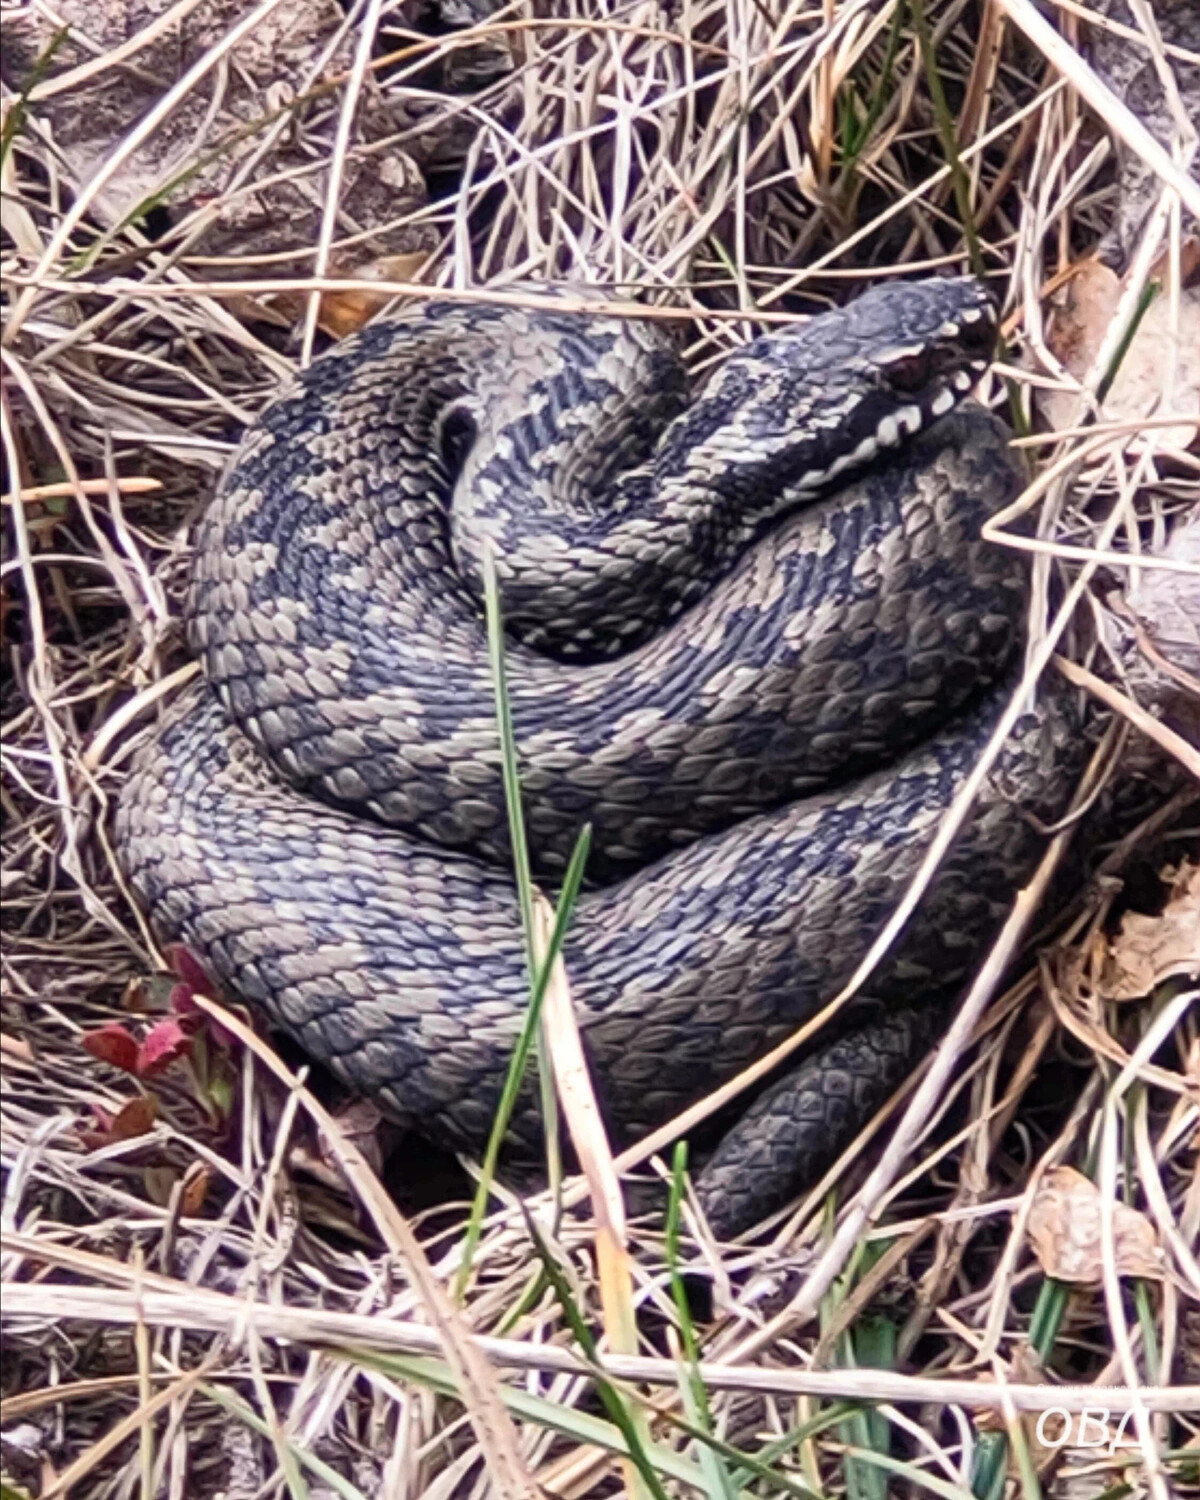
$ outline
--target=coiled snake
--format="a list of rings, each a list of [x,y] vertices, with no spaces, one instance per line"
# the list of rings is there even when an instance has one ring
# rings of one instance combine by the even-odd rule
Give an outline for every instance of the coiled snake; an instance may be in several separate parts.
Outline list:
[[[565,946],[566,969],[599,1094],[617,1141],[635,1138],[775,1045],[839,989],[891,912],[986,735],[1018,630],[1025,581],[1014,554],[980,541],[981,523],[1015,493],[1003,428],[979,408],[953,409],[981,371],[995,333],[988,301],[971,280],[940,280],[883,286],[839,310],[758,339],[729,357],[690,404],[677,356],[651,323],[439,302],[369,327],[308,368],[254,424],[199,529],[186,624],[207,679],[140,755],[117,809],[117,849],[157,929],[196,948],[223,982],[404,1121],[468,1151],[485,1141],[528,996],[479,583],[483,546],[493,546],[510,642],[506,660],[531,851],[538,873],[552,884],[585,821],[593,825],[591,877]],[[818,1169],[904,1073],[912,1034],[909,1006],[953,993],[978,957],[1040,846],[1033,822],[1063,809],[1063,728],[1044,712],[1024,718],[925,901],[837,1038],[750,1111],[699,1180],[719,1232],[739,1230]],[[539,1130],[531,1093],[513,1119],[512,1145],[532,1150]]]

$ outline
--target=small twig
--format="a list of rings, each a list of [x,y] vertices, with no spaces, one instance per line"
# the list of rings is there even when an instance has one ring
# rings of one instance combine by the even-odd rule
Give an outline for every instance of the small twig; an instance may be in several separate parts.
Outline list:
[[[254,1302],[152,1273],[144,1273],[140,1312],[149,1324],[230,1333],[240,1322],[254,1326],[261,1336],[342,1349],[355,1344],[388,1352],[442,1353],[440,1332],[426,1324],[335,1309],[293,1307],[264,1301]],[[1018,1411],[1045,1411],[1046,1385],[1029,1383],[1000,1384],[963,1378],[919,1376],[872,1368],[818,1371],[796,1366],[722,1364],[714,1361],[700,1364],[698,1375],[711,1390],[735,1390],[913,1404],[961,1405],[971,1409],[1001,1410],[1007,1397]],[[138,1313],[132,1294],[132,1269],[124,1262],[25,1234],[5,1231],[0,1237],[0,1252],[28,1261],[68,1267],[77,1275],[94,1275],[109,1284],[101,1287],[46,1281],[11,1281],[5,1286],[5,1315],[83,1317],[116,1326],[133,1326]],[[520,1369],[587,1375],[589,1366],[572,1350],[561,1345],[469,1334],[470,1343],[493,1363]],[[1147,1412],[1191,1412],[1200,1407],[1200,1385],[1140,1386],[1135,1395],[1121,1386],[1105,1390],[1106,1404],[1113,1414],[1129,1411],[1138,1400]],[[679,1364],[668,1358],[604,1354],[599,1365],[612,1378],[676,1388]],[[1074,1414],[1097,1404],[1094,1385],[1054,1386],[1054,1404]]]
[[[202,671],[200,662],[192,661],[185,664],[149,686],[123,704],[106,718],[98,733],[81,757],[81,766],[90,773],[95,773],[104,764],[109,747],[127,728],[162,698],[184,686]]]
[[[1074,685],[1084,688],[1110,708],[1124,716],[1132,725],[1176,759],[1200,782],[1200,750],[1119,690],[1082,666],[1057,654],[1053,664]]]

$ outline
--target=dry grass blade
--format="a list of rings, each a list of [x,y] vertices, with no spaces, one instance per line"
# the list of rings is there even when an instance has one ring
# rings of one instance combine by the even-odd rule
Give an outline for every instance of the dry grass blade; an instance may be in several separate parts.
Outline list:
[[[1156,742],[1169,755],[1174,757],[1200,783],[1200,748],[1192,745],[1176,732],[1127,696],[1085,668],[1064,658],[1057,657],[1054,664],[1069,681],[1080,687],[1085,688],[1102,702],[1129,720],[1140,732]]]
[[[1004,9],[1040,50],[1065,76],[1080,95],[1162,180],[1176,192],[1194,216],[1200,217],[1200,184],[1177,165],[1132,111],[1105,86],[1077,50],[1056,33],[1030,0],[998,0]]]
[[[43,1312],[68,1318],[81,1306],[102,1320],[129,1324],[142,1314],[148,1322],[229,1331],[253,1324],[263,1335],[348,1348],[352,1344],[387,1352],[430,1354],[440,1349],[438,1331],[422,1324],[308,1308],[257,1303],[146,1274],[140,1299],[134,1286],[131,1267],[83,1252],[71,1252],[33,1237],[7,1232],[0,1235],[0,1250],[25,1262],[57,1264],[108,1283],[103,1288],[49,1282],[12,1282],[13,1310],[27,1317]],[[705,1362],[699,1375],[712,1390],[772,1391],[870,1401],[952,1404],[999,1411],[1009,1402],[1016,1410],[1038,1412],[1045,1409],[1045,1385],[912,1375],[872,1369],[825,1371]],[[494,1363],[524,1370],[542,1369],[587,1376],[588,1367],[576,1352],[558,1345],[542,1345],[481,1334],[475,1341]],[[1152,1412],[1187,1412],[1195,1406],[1200,1384],[1165,1387],[1139,1386],[1135,1394],[1117,1387],[1110,1392],[1114,1411],[1130,1411],[1135,1399]],[[648,1356],[606,1355],[601,1368],[614,1379],[675,1387],[679,1373],[674,1361]],[[1072,1413],[1084,1412],[1097,1396],[1092,1386],[1055,1385],[1054,1402]]]
[[[507,1497],[536,1496],[538,1489],[521,1455],[515,1427],[497,1391],[496,1378],[449,1294],[432,1267],[422,1245],[390,1195],[383,1188],[366,1157],[331,1114],[242,1021],[204,996],[195,996],[196,1004],[251,1052],[284,1084],[320,1129],[347,1180],[366,1209],[386,1246],[400,1261],[418,1293],[423,1306],[439,1336],[440,1350],[456,1375],[490,1475],[500,1495]]]
[[[595,1247],[600,1303],[610,1350],[620,1354],[637,1354],[638,1339],[623,1194],[592,1085],[573,1009],[565,965],[558,955],[546,987],[543,1014],[547,1050],[552,1060],[555,1083],[570,1137],[589,1187],[595,1223]],[[540,964],[546,962],[555,915],[546,900],[537,898],[534,911],[534,952]],[[644,1480],[630,1460],[623,1465],[625,1486],[632,1497],[646,1494]],[[649,1430],[636,1409],[631,1418],[645,1439]]]
[[[1069,814],[1066,830],[1058,833],[1047,848],[1034,875],[1018,895],[1011,912],[940,1044],[933,1062],[879,1160],[846,1213],[831,1242],[807,1278],[788,1312],[797,1323],[813,1316],[858,1242],[863,1230],[896,1177],[934,1108],[943,1096],[963,1052],[1028,931],[1070,841],[1075,817]],[[1111,756],[1107,744],[1098,749],[1076,799],[1075,812],[1087,805]]]

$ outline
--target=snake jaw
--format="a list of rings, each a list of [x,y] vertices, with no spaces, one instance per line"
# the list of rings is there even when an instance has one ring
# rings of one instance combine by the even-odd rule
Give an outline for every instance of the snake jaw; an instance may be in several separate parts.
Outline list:
[[[856,377],[862,389],[857,408],[850,406],[847,426],[848,450],[821,478],[821,486],[847,469],[870,461],[882,450],[892,449],[955,410],[974,388],[988,368],[997,335],[996,308],[973,282],[961,285],[962,305],[934,327],[912,330],[912,339],[870,350],[861,357]],[[953,293],[960,290],[958,283],[946,283]]]
[[[926,379],[911,391],[903,385],[882,379],[871,382],[848,410],[847,415],[829,426],[839,429],[838,440],[842,450],[826,467],[808,470],[799,477],[797,488],[810,493],[825,490],[841,476],[870,464],[882,454],[897,448],[954,411],[967,398],[987,369],[987,359],[975,358]]]

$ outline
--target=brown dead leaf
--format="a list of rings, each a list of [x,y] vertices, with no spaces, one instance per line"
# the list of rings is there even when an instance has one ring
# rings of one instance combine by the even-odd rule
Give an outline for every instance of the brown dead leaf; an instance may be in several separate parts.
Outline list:
[[[139,1095],[125,1102],[113,1117],[109,1131],[111,1139],[115,1141],[133,1139],[148,1133],[152,1128],[157,1117],[158,1109],[157,1099],[150,1095]]]
[[[1181,281],[1185,286],[1191,281],[1200,267],[1200,235],[1185,234],[1179,244],[1179,273]],[[1162,281],[1172,273],[1171,260],[1174,252],[1172,246],[1164,246],[1151,268],[1150,274],[1152,278]]]
[[[1073,1168],[1062,1165],[1049,1171],[1043,1178],[1031,1208],[1026,1234],[1044,1272],[1060,1281],[1098,1287],[1103,1280],[1102,1211],[1099,1190],[1091,1180]],[[1154,1228],[1144,1214],[1117,1202],[1112,1213],[1117,1274],[1161,1279],[1164,1273],[1162,1255]]]
[[[186,1217],[197,1217],[203,1207],[213,1180],[213,1169],[205,1163],[193,1163],[185,1173],[181,1205],[181,1214]]]
[[[322,295],[318,321],[321,329],[335,338],[342,338],[360,329],[392,300],[395,294],[387,291],[363,290],[333,292]],[[430,259],[428,252],[419,251],[380,257],[366,265],[344,273],[348,279],[385,282],[411,282],[417,279]]]
[[[1117,936],[1111,941],[1096,985],[1100,997],[1111,1000],[1140,999],[1172,976],[1200,980],[1200,864],[1185,860],[1179,867],[1163,872],[1171,884],[1171,892],[1164,910],[1154,917],[1134,912],[1126,913]]]
[[[138,1095],[123,1103],[114,1116],[95,1103],[90,1106],[98,1128],[81,1128],[78,1133],[81,1144],[88,1150],[99,1149],[121,1141],[131,1140],[146,1134],[151,1130],[158,1113],[158,1100],[151,1095]]]
[[[1185,289],[1180,295],[1177,323],[1173,318],[1171,299],[1163,293],[1153,299],[1141,320],[1102,405],[1105,420],[1139,422],[1162,411],[1165,374],[1174,359],[1175,377],[1170,410],[1197,419],[1154,432],[1155,443],[1184,450],[1196,442],[1200,427],[1200,289]],[[1124,290],[1120,278],[1099,260],[1082,261],[1064,290],[1062,306],[1055,313],[1048,342],[1052,350],[1072,376],[1083,380],[1100,350]],[[1038,392],[1038,402],[1047,421],[1054,428],[1067,428],[1077,419],[1077,398],[1073,392],[1051,390]]]

